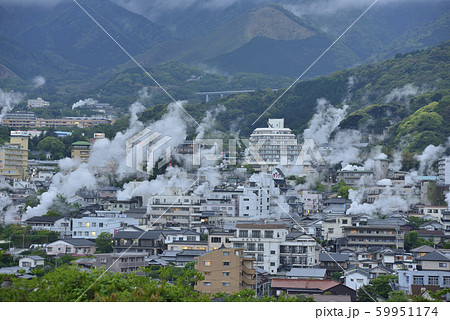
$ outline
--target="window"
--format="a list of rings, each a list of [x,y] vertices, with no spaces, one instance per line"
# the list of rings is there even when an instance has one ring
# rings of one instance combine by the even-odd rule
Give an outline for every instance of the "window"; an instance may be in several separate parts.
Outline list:
[[[424,285],[424,277],[422,276],[413,276],[413,284],[418,285]]]
[[[230,255],[230,251],[223,251],[223,255],[225,256],[229,256]]]
[[[275,262],[271,262],[270,264],[271,266],[275,266]]]
[[[96,222],[92,222],[92,227],[96,227]]]
[[[253,243],[248,243],[247,246],[247,250],[250,251],[255,251],[256,245]]]
[[[428,279],[428,285],[439,285],[439,277],[437,276],[429,276]]]
[[[260,238],[261,236],[261,231],[259,230],[252,230],[252,237],[255,238]]]
[[[82,227],[82,222],[78,222],[78,227]]]
[[[273,231],[265,231],[264,236],[265,234],[265,238],[273,238]]]
[[[225,287],[229,287],[230,285],[230,283],[228,282],[222,282],[222,286]]]
[[[211,274],[211,272],[207,271],[208,272],[204,272],[205,277],[206,276],[210,276]]]
[[[107,259],[103,258],[102,258],[100,262],[102,264],[106,264],[107,263]]]
[[[230,272],[222,272],[222,274],[224,277],[228,277],[230,274]]]
[[[85,234],[85,236],[89,236],[89,232],[86,231]]]
[[[103,223],[99,223],[99,227],[102,228],[103,227]]]
[[[204,266],[211,266],[211,261],[204,261]]]
[[[239,230],[239,237],[248,237],[248,230]]]
[[[211,286],[211,283],[209,282],[204,282],[204,286]]]
[[[96,237],[96,232],[93,232],[91,233],[92,237]]]
[[[270,253],[270,254],[275,255],[276,253],[276,251],[275,250],[271,250]]]
[[[447,263],[439,263],[439,267],[447,267]]]
[[[334,228],[328,228],[328,232],[329,234],[333,234],[334,232]]]
[[[211,242],[214,243],[221,243],[221,237],[211,237]]]
[[[71,249],[73,249],[71,247],[67,247],[66,250],[67,253],[71,253]]]
[[[443,279],[443,285],[446,286],[450,286],[450,276],[444,276]]]
[[[264,244],[258,244],[258,251],[264,251]]]
[[[89,222],[85,222],[85,227],[89,227],[90,226]]]
[[[230,262],[228,261],[224,261],[223,264],[223,266],[230,266]]]
[[[52,247],[47,247],[47,252],[52,252]]]

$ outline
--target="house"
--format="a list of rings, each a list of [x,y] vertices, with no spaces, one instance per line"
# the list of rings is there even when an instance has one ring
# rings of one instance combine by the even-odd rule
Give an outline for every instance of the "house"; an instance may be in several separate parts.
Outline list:
[[[179,230],[163,230],[161,231],[164,237],[164,240],[165,244],[169,244],[176,241],[188,241],[193,242],[200,241],[200,234],[197,232],[187,229],[183,229]]]
[[[256,282],[256,272],[253,265],[255,259],[244,255],[244,250],[241,248],[228,248],[223,247],[206,253],[196,258],[197,263],[195,267],[197,271],[201,272],[204,276],[204,280],[200,281],[195,285],[194,289],[200,292],[214,294],[218,292],[234,293],[244,289],[254,289]]]
[[[450,258],[447,256],[436,250],[432,252],[428,253],[421,257],[417,258],[418,264],[417,266],[418,270],[439,271],[450,271]]]
[[[45,259],[39,256],[33,255],[29,256],[25,256],[19,259],[19,267],[24,268],[34,268],[38,266],[43,266],[45,261]]]
[[[55,232],[59,232],[62,237],[71,237],[71,225],[69,217],[60,216],[56,217],[52,216],[35,216],[30,218],[25,221],[26,224],[31,226],[31,229],[37,231],[42,230],[46,230]]]
[[[314,268],[292,268],[291,270],[287,272],[286,277],[292,279],[325,279],[326,275],[326,269]]]
[[[96,245],[94,242],[84,239],[61,239],[47,245],[46,250],[46,254],[49,256],[69,255],[76,256],[84,256],[94,254],[96,250]]]
[[[370,274],[368,270],[359,268],[355,268],[347,271],[344,274],[344,283],[347,287],[351,288],[356,291],[362,286],[364,285],[368,285],[370,281]]]
[[[120,253],[126,251],[131,253],[134,252],[145,252],[149,255],[154,255],[162,253],[164,249],[164,238],[163,234],[161,230],[157,230],[141,231],[135,230],[137,231],[119,231],[114,235],[113,244],[113,248],[115,253]]]
[[[415,295],[419,294],[424,290],[436,291],[445,288],[450,288],[450,271],[435,271],[417,270],[413,271],[405,270],[399,270],[398,273],[398,281],[399,289],[406,292],[411,295]]]
[[[381,224],[380,220],[375,224],[343,227],[344,234],[348,241],[346,247],[358,250],[363,250],[369,247],[390,247],[403,248],[404,244],[404,231],[400,226],[389,224]]]
[[[175,241],[173,242],[168,244],[167,247],[168,251],[175,250],[199,250],[208,251],[208,242],[204,241]]]
[[[206,253],[206,250],[194,250],[189,249],[185,250],[166,250],[161,254],[157,256],[159,259],[167,263],[168,264],[172,264],[176,266],[183,267],[188,263],[195,260],[196,257],[200,256],[205,253]],[[159,265],[159,260],[158,263]]]
[[[427,245],[423,245],[423,246],[418,247],[410,250],[410,251],[413,255],[415,259],[416,259],[423,256],[428,253],[435,251],[437,250]]]
[[[325,268],[327,271],[327,275],[330,277],[333,272],[341,272],[346,269],[348,268],[349,260],[349,255],[347,254],[331,253],[325,252],[327,253],[320,253],[319,256],[319,264],[320,268]]]
[[[148,255],[145,253],[137,253],[135,252],[131,253],[127,252],[125,253],[109,253],[95,254],[95,261],[93,264],[96,269],[103,268],[111,272],[129,273],[140,270],[140,268],[148,266],[148,262],[144,259]]]
[[[316,294],[323,295],[325,294],[350,296],[351,301],[356,301],[356,291],[337,281],[333,280],[305,279],[290,279],[276,278],[271,280],[271,286],[272,294],[276,296],[280,296],[283,291],[289,295],[297,295],[301,294],[306,295],[312,295]]]
[[[374,279],[379,277],[381,275],[387,275],[394,274],[395,272],[395,271],[384,266],[380,264],[378,266],[372,267],[369,271],[370,275],[370,279]]]
[[[443,231],[439,230],[416,230],[418,237],[426,239],[431,241],[435,244],[439,244],[442,240],[445,240],[445,234]]]

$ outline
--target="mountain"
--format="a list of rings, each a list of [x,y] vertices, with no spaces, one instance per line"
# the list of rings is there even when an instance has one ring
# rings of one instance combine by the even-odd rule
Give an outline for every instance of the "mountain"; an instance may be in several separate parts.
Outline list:
[[[349,105],[348,113],[353,117],[353,129],[362,129],[358,125],[359,118],[352,113],[370,105],[376,104],[385,105],[389,102],[387,109],[388,119],[382,119],[379,125],[385,124],[387,120],[395,118],[399,121],[415,112],[418,108],[422,107],[447,95],[438,92],[450,89],[450,40],[437,46],[424,50],[398,55],[394,58],[380,62],[339,71],[330,75],[300,82],[292,88],[254,125],[251,124],[279,97],[280,93],[266,90],[230,96],[208,104],[198,104],[188,105],[185,109],[194,111],[210,109],[222,103],[228,111],[218,115],[217,122],[220,129],[227,133],[231,127],[240,127],[242,136],[249,136],[254,128],[263,126],[268,118],[285,118],[285,125],[297,133],[301,133],[307,126],[309,121],[316,112],[317,101],[320,97],[327,99],[332,105],[339,106],[345,103]],[[399,109],[398,102],[407,105],[412,97],[421,95],[427,92],[436,97],[429,101],[419,99],[415,105],[415,109],[409,109],[404,106]],[[375,108],[372,112],[376,112],[383,109]],[[393,114],[389,108],[397,111]]]
[[[240,72],[274,74],[288,76],[295,76],[305,69],[332,43],[332,39],[321,31],[279,6],[271,5],[247,11],[228,22],[218,29],[203,38],[185,41],[172,41],[164,43],[139,56],[139,61],[146,65],[153,65],[168,59],[175,60],[180,60],[186,63],[205,63],[211,67],[231,74]],[[325,57],[320,67],[314,70],[311,75],[328,73],[344,67],[352,66],[359,61],[352,51],[342,44],[338,44],[334,50]]]

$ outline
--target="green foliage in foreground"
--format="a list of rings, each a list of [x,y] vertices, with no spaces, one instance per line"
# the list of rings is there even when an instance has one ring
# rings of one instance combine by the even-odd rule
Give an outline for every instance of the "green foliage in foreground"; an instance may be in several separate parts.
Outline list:
[[[147,275],[143,276],[135,274],[106,273],[101,269],[82,271],[74,266],[66,265],[46,273],[37,273],[39,276],[31,279],[13,278],[9,275],[0,275],[0,284],[6,279],[11,279],[11,286],[0,287],[0,302],[51,302],[55,301],[64,302],[82,301],[109,302],[117,301],[128,302],[190,302],[223,301],[281,301],[285,302],[292,301],[299,302],[313,300],[304,296],[292,297],[284,295],[277,298],[273,297],[264,297],[256,298],[254,290],[243,290],[234,294],[227,294],[221,293],[213,296],[195,291],[193,285],[204,277],[193,269],[193,265],[191,264],[183,268],[170,266],[162,268],[146,268],[142,271]]]

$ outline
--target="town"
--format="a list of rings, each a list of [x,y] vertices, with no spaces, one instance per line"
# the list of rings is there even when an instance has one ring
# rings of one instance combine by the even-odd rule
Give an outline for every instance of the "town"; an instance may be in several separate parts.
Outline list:
[[[317,143],[306,132],[315,130],[311,125],[305,132],[305,139],[300,143],[281,118],[268,120],[266,127],[256,128],[247,141],[206,139],[201,129],[194,140],[185,140],[185,132],[180,109],[173,103],[169,113],[147,127],[132,115],[128,132],[109,140],[100,132],[71,144],[71,157],[57,160],[29,160],[28,140],[43,133],[36,129],[10,132],[10,142],[0,147],[1,201],[2,290],[12,290],[14,279],[25,281],[68,266],[82,272],[105,270],[110,274],[148,276],[150,270],[159,278],[158,270],[191,268],[201,276],[191,283],[192,290],[217,300],[247,291],[253,299],[270,298],[302,297],[307,301],[438,301],[450,299],[450,210],[443,200],[450,201],[450,158],[442,151],[426,148],[423,153],[419,171],[401,171],[398,164],[377,149],[363,162],[358,158],[337,169],[334,159],[340,151],[331,143]],[[368,145],[359,141],[345,147],[358,153]],[[12,122],[10,116],[4,120],[6,126]]]

